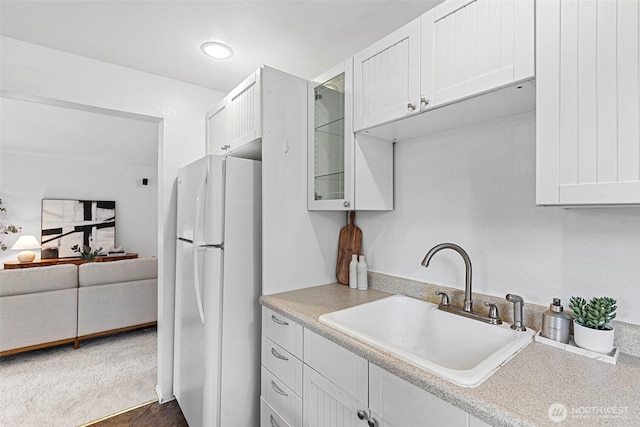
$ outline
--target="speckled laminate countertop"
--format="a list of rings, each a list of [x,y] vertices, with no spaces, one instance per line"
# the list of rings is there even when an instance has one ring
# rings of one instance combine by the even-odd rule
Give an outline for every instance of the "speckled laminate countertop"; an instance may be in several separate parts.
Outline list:
[[[372,363],[495,426],[640,426],[640,358],[621,353],[616,366],[589,359],[535,342],[530,344],[479,386],[472,388],[460,387],[422,369],[416,367],[390,354],[349,336],[318,321],[319,315],[383,298],[392,294],[374,289],[359,291],[337,284],[331,284],[261,297],[261,303],[334,342],[367,359]],[[558,423],[549,416],[550,410],[557,416],[566,410],[566,418]]]

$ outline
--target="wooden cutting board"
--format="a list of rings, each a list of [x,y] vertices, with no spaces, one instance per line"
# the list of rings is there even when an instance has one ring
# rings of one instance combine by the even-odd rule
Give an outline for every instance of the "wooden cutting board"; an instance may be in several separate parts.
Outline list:
[[[362,233],[360,229],[354,225],[355,215],[355,211],[351,211],[348,225],[342,228],[339,235],[338,252],[336,272],[339,283],[348,285],[349,281],[349,264],[353,254],[360,254],[361,247]]]

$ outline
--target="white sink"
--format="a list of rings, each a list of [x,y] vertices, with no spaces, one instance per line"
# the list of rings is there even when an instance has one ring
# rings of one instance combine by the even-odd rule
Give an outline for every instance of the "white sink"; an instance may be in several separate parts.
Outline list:
[[[492,325],[439,310],[435,304],[400,295],[395,295],[372,302],[322,315],[319,320],[353,337],[393,354],[397,357],[442,377],[460,386],[471,387],[479,385],[504,363],[533,340],[534,331],[517,332],[511,329],[508,324]]]

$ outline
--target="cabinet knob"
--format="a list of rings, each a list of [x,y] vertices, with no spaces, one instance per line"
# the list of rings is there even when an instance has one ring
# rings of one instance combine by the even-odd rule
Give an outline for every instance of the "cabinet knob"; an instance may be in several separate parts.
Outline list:
[[[357,413],[357,417],[361,420],[363,420],[368,419],[368,415],[366,411],[364,410],[358,410]]]
[[[224,145],[220,147],[222,148],[221,149],[224,151],[228,150],[230,149],[230,145]]]
[[[410,113],[411,112],[412,112],[416,110],[416,105],[410,102],[407,105],[407,107]]]
[[[369,427],[377,427],[378,425],[377,420],[376,422],[375,418],[370,418],[367,422]]]
[[[427,109],[426,108],[429,104],[429,100],[424,96],[422,96],[420,100],[421,104],[421,110]]]
[[[350,202],[346,201],[344,201],[343,205],[346,209],[347,208],[350,206]]]

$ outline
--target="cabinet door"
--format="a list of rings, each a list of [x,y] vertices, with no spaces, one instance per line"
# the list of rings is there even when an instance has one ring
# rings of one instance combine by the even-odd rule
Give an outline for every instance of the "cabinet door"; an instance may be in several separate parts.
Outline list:
[[[635,1],[602,0],[583,2],[552,0],[537,3],[537,58],[536,173],[537,185],[536,202],[540,205],[585,205],[640,204],[640,130],[639,3]]]
[[[464,411],[405,381],[370,363],[369,368],[369,404],[373,417],[386,427],[442,426],[453,427],[468,427],[469,415]]]
[[[207,141],[206,150],[207,154],[218,154],[223,153],[229,148],[228,144],[228,137],[227,133],[228,129],[228,118],[227,97],[218,103],[215,107],[206,114],[206,131]]]
[[[350,60],[313,80],[309,85],[309,93],[308,178],[308,210],[348,210],[353,209],[354,197],[354,137],[352,127],[352,90],[353,72],[352,61]]]
[[[420,97],[420,18],[417,18],[354,56],[354,130],[357,131],[400,118],[417,110],[416,106]],[[413,107],[407,108],[410,103]]]
[[[228,107],[228,138],[231,151],[243,145],[256,140],[262,137],[261,90],[261,74],[260,69],[253,73],[238,86],[227,95]]]
[[[422,93],[427,96],[429,108],[452,102],[533,77],[534,73],[534,0],[448,0],[422,16],[422,59],[421,71]]]
[[[368,398],[368,364],[367,360],[353,353],[341,346],[309,330],[304,327],[304,364],[310,367],[348,394],[354,396],[356,400],[367,403]]]
[[[358,402],[356,398],[341,389],[308,366],[304,364],[303,411],[303,427],[363,427],[367,426],[366,420],[360,420],[357,415],[358,410],[367,410],[367,402]]]

